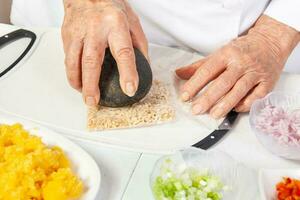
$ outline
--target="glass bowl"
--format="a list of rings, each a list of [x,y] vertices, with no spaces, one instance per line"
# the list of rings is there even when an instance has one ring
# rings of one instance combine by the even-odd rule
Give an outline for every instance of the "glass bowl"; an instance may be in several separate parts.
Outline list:
[[[264,98],[255,101],[251,107],[249,121],[250,119],[250,125],[256,136],[262,145],[271,152],[276,155],[287,159],[300,160],[300,93],[293,94],[289,94],[282,92],[272,92]]]
[[[156,163],[151,174],[150,179],[150,184],[153,195],[156,200],[168,200],[168,198],[156,198],[154,186],[157,178],[163,178],[169,174],[164,170],[166,163],[172,162],[172,171],[181,174],[187,169],[193,168],[202,172],[208,172],[209,174],[219,178],[223,185],[225,190],[222,193],[222,200],[250,200],[257,199],[258,195],[257,179],[257,175],[255,171],[246,167],[243,164],[239,163],[227,154],[223,152],[214,150],[206,151],[201,150],[196,148],[189,148],[182,150],[175,153],[174,154],[161,157]],[[186,198],[178,198],[181,199],[188,199]]]

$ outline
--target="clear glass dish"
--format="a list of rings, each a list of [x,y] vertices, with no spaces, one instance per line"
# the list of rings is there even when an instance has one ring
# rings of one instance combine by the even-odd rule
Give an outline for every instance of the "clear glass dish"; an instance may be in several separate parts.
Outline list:
[[[222,194],[223,196],[222,200],[251,200],[258,199],[257,174],[254,170],[248,168],[244,165],[236,161],[231,157],[227,154],[223,152],[214,150],[206,151],[201,150],[196,148],[189,148],[182,150],[175,153],[174,154],[161,157],[157,162],[154,167],[150,177],[150,185],[154,198],[155,198],[153,187],[157,177],[164,175],[161,172],[162,167],[165,163],[166,160],[172,160],[174,164],[173,170],[179,173],[186,169],[190,167],[194,168],[200,171],[206,171],[210,174],[214,176],[219,177],[224,186],[227,188]],[[168,200],[167,198],[163,200]]]
[[[288,113],[287,116],[296,111],[299,113],[296,117],[299,119],[298,121],[300,122],[300,93],[292,94],[287,94],[283,92],[272,92],[264,98],[255,101],[252,106],[250,112],[250,125],[256,136],[262,145],[271,152],[276,155],[287,159],[300,160],[300,140],[293,140],[293,143],[289,141],[289,136],[286,136],[283,131],[279,131],[279,136],[273,133],[273,129],[269,131],[264,130],[259,128],[258,121],[261,116],[261,114],[266,107],[266,106],[270,106],[282,109],[278,112]],[[278,123],[283,123],[283,130],[286,130],[287,125],[280,121],[277,117]],[[278,116],[283,115],[281,114],[275,113],[274,116],[272,111],[271,118]],[[271,120],[266,120],[266,126],[268,126],[268,122]],[[298,135],[300,132],[298,130]]]

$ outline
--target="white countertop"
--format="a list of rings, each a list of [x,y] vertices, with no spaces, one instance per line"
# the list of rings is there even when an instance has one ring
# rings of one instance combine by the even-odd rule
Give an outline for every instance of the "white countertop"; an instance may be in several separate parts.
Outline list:
[[[82,142],[74,141],[81,146],[92,155],[100,166],[103,173],[103,181],[101,187],[101,194],[99,194],[99,199],[112,200],[116,200],[120,199],[127,200],[139,200],[143,197],[143,200],[153,200],[149,184],[150,173],[155,163],[162,155],[156,154],[151,154],[131,152],[98,146],[87,142]],[[269,152],[260,144],[251,130],[248,123],[248,114],[243,114],[238,120],[236,126],[222,142],[218,144],[215,148],[228,153],[235,159],[243,163],[248,167],[257,170],[264,168],[272,169],[291,168],[299,168],[300,162],[286,160],[275,156]]]
[[[101,170],[101,188],[97,200],[117,200],[121,199],[125,192],[127,186],[130,180],[136,166],[137,165],[141,155],[140,153],[128,152],[123,151],[105,147],[91,143],[73,140],[73,141],[81,146],[85,150],[95,159]]]
[[[156,161],[161,155],[159,154],[150,154],[134,151],[124,150],[124,148],[110,147],[106,144],[91,142],[80,140],[73,140],[89,153],[96,161],[100,167],[102,174],[102,182],[99,196],[96,200],[117,200],[121,199],[128,200],[151,200],[152,197],[149,185],[149,177],[153,166]],[[248,114],[244,114],[239,117],[233,130],[226,136],[222,142],[215,147],[230,154],[233,158],[256,170],[263,168],[296,168],[300,166],[300,162],[290,161],[277,157],[268,152],[258,141],[249,126],[248,119]],[[300,74],[298,75],[284,74],[277,86],[277,90],[287,90],[296,91],[300,83]],[[183,129],[188,130],[190,126],[187,126]],[[29,107],[33,107],[36,105],[26,105]],[[197,132],[197,127],[192,130]],[[172,125],[168,128],[172,130]],[[49,108],[47,112],[51,112]],[[71,120],[69,124],[73,123]],[[201,128],[199,124],[199,129]],[[121,136],[122,131],[120,131]]]

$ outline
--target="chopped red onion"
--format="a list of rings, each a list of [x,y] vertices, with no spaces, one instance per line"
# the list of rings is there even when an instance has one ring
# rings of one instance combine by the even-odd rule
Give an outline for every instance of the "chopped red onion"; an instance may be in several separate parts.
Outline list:
[[[280,144],[284,144],[294,146],[300,146],[300,109],[295,110],[293,111],[289,111],[281,107],[272,106],[268,104],[265,108],[262,109],[260,113],[257,117],[255,123],[256,121],[256,128],[261,132],[269,135],[275,138]]]

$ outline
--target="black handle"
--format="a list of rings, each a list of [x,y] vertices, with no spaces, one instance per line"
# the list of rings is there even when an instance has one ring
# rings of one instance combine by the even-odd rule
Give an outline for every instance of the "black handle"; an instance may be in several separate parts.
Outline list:
[[[4,76],[4,75],[12,69],[25,57],[32,47],[35,41],[36,41],[36,37],[35,33],[32,32],[27,30],[21,29],[14,31],[5,35],[1,37],[0,38],[0,51],[2,47],[9,44],[11,44],[10,43],[22,38],[30,38],[31,40],[27,47],[26,48],[23,52],[13,63],[0,73],[0,77]]]
[[[229,130],[215,130],[209,135],[197,143],[191,146],[198,148],[202,148],[200,149],[206,150],[213,146],[221,140],[226,134]]]
[[[200,149],[206,150],[218,143],[226,134],[226,133],[230,131],[232,127],[238,116],[238,113],[234,111],[229,112],[226,117],[222,123],[217,130],[214,131],[209,135],[200,141],[193,145],[191,146],[198,148],[202,148]]]

